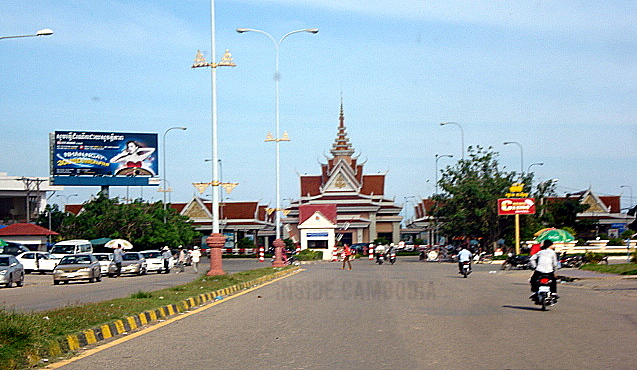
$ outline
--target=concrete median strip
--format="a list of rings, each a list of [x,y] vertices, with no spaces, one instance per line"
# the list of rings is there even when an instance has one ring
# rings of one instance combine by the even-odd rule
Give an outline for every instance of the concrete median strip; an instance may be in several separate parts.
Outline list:
[[[301,271],[299,266],[279,272],[208,293],[201,294],[195,297],[191,297],[177,303],[163,306],[151,311],[146,311],[135,315],[74,334],[65,337],[52,344],[49,350],[49,358],[55,358],[61,355],[78,350],[82,348],[129,332],[171,317],[185,312],[195,307],[211,303],[236,294],[242,291],[260,286],[287,275]]]

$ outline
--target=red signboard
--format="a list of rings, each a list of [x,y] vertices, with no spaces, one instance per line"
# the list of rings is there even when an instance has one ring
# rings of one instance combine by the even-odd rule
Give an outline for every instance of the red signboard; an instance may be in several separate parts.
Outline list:
[[[534,198],[505,198],[503,199],[498,199],[498,214],[501,215],[529,214],[535,214],[535,203]]]

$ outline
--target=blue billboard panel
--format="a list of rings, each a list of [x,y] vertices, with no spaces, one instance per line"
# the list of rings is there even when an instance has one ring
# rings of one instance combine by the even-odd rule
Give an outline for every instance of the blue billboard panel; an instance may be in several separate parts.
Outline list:
[[[149,183],[148,179],[158,177],[158,138],[156,133],[125,133],[70,131],[55,131],[51,137],[51,174],[54,178],[69,177],[84,177],[145,178],[145,180],[139,179],[134,183]],[[115,185],[119,180],[109,179],[108,184]],[[128,181],[119,181],[124,185]]]

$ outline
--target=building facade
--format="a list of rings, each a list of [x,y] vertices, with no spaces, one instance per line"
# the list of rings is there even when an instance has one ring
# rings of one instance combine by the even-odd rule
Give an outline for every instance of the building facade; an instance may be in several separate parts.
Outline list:
[[[312,249],[321,250],[326,254],[338,244],[371,243],[380,238],[384,239],[389,243],[398,243],[400,239],[401,207],[395,205],[393,200],[385,198],[385,174],[364,174],[364,163],[360,163],[349,140],[344,122],[343,107],[341,103],[337,136],[330,151],[332,157],[327,159],[327,163],[321,164],[319,175],[300,175],[300,198],[292,202],[283,221],[287,235],[295,242]],[[322,231],[307,231],[315,227]]]

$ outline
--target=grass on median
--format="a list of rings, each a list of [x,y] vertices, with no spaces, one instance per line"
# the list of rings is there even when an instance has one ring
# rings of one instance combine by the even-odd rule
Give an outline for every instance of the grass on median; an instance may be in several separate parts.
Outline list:
[[[91,303],[79,306],[71,306],[44,312],[26,314],[8,311],[0,309],[0,370],[26,369],[38,363],[41,356],[45,355],[55,339],[67,335],[72,334],[133,315],[158,308],[165,305],[175,304],[189,298],[204,293],[208,293],[244,282],[248,282],[264,276],[268,275],[290,267],[278,268],[264,268],[240,272],[229,275],[212,277],[204,276],[190,283],[157,291],[149,292],[138,291],[127,298],[122,298],[96,303]]]
[[[587,264],[581,267],[582,270],[595,271],[595,272],[616,274],[623,275],[637,275],[637,263],[625,263],[623,264],[613,264],[609,265],[601,264]]]

